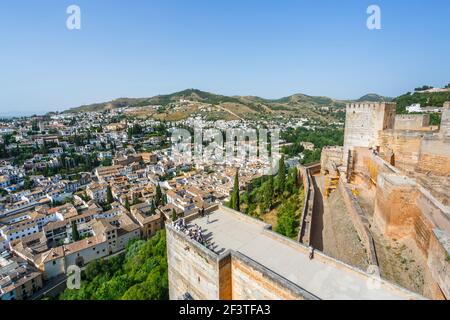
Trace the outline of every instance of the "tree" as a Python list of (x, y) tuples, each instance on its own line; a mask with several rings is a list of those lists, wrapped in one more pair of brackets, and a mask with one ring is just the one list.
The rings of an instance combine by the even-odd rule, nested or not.
[(72, 221), (72, 238), (74, 242), (79, 241), (80, 239), (80, 235), (78, 231), (77, 226), (75, 221)]
[(158, 183), (156, 188), (155, 203), (156, 207), (163, 205), (163, 197), (160, 185)]
[(292, 197), (280, 207), (278, 215), (278, 221), (277, 219), (278, 224), (276, 230), (279, 233), (287, 237), (292, 238), (296, 237), (298, 232), (299, 220), (295, 212), (298, 210), (298, 200), (296, 197)]
[(166, 242), (165, 231), (159, 231), (156, 235), (147, 241), (139, 240), (134, 240), (128, 243), (125, 252), (106, 260), (99, 259), (89, 263), (85, 271), (83, 270), (81, 287), (77, 290), (66, 289), (59, 298), (61, 300), (164, 300), (169, 298), (168, 289), (168, 272)]
[(238, 211), (240, 211), (240, 197), (239, 178), (239, 169), (236, 169), (236, 173), (234, 181), (233, 191), (232, 192), (230, 204), (232, 209)]
[(30, 178), (31, 177), (27, 176), (24, 178), (24, 182), (23, 187), (25, 190), (28, 190), (32, 188), (33, 187), (33, 183)]
[(152, 199), (150, 211), (150, 214), (153, 215), (156, 213), (156, 208), (155, 201), (156, 200)]
[(130, 205), (128, 197), (128, 195), (125, 200), (125, 208), (128, 210), (130, 210)]
[(172, 215), (171, 217), (172, 221), (176, 221), (178, 217), (175, 209), (172, 209)]
[(282, 155), (280, 160), (279, 161), (279, 170), (277, 178), (278, 191), (278, 195), (281, 196), (282, 196), (285, 190), (286, 186), (286, 168), (285, 164), (284, 155)]
[(107, 203), (110, 204), (114, 202), (114, 197), (113, 199), (112, 191), (110, 185), (108, 185), (107, 190)]
[(260, 202), (260, 209), (262, 213), (264, 213), (268, 211), (270, 211), (271, 207), (272, 207), (273, 193), (271, 190), (271, 185), (270, 181), (264, 182), (260, 189), (261, 190), (260, 195), (261, 193), (262, 198)]

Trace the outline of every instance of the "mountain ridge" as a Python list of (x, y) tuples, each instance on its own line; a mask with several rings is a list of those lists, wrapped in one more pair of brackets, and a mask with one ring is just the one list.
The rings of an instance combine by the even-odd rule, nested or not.
[(392, 101), (392, 98), (385, 97), (377, 94), (371, 93), (365, 95), (358, 99), (354, 100), (350, 99), (346, 100), (336, 99), (324, 96), (315, 96), (299, 93), (277, 99), (268, 99), (257, 96), (227, 96), (208, 92), (197, 89), (188, 89), (168, 94), (158, 95), (146, 98), (136, 98), (122, 97), (109, 101), (89, 104), (65, 110), (64, 113), (71, 113), (95, 111), (101, 111), (113, 108), (132, 107), (141, 107), (153, 105), (159, 105), (166, 106), (172, 103), (182, 100), (187, 100), (195, 102), (206, 103), (214, 105), (219, 105), (223, 103), (249, 104), (266, 104), (270, 105), (277, 104), (307, 104), (321, 106), (334, 105), (332, 104), (342, 105), (348, 102), (359, 102), (364, 101), (377, 102)]

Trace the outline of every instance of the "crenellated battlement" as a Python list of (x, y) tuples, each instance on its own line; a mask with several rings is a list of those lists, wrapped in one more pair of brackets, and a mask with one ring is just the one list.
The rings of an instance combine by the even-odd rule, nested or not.
[(396, 107), (396, 103), (390, 102), (361, 102), (357, 103), (350, 103), (346, 104), (347, 111), (354, 111), (358, 110), (359, 111), (363, 111), (368, 110), (366, 111), (378, 110), (391, 109), (395, 109)]
[(322, 149), (325, 151), (338, 151), (342, 152), (343, 151), (343, 147), (341, 146), (326, 146)]
[(396, 119), (410, 120), (414, 120), (420, 118), (428, 117), (429, 119), (429, 115), (419, 114), (399, 114), (401, 115), (396, 115)]

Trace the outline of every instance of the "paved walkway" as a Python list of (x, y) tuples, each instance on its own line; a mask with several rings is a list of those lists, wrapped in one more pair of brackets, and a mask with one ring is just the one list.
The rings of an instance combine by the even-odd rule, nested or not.
[(322, 262), (317, 259), (310, 260), (307, 254), (300, 250), (296, 249), (297, 243), (291, 246), (268, 235), (264, 232), (262, 224), (240, 218), (239, 214), (230, 212), (226, 210), (220, 209), (210, 215), (210, 223), (208, 224), (206, 218), (199, 218), (191, 222), (201, 226), (206, 237), (213, 246), (213, 250), (218, 254), (223, 253), (227, 248), (240, 252), (322, 299), (370, 300), (375, 299), (399, 299), (418, 298), (418, 296), (391, 284), (383, 281), (380, 286), (373, 286), (367, 274), (355, 270), (344, 264), (340, 264), (336, 267)]

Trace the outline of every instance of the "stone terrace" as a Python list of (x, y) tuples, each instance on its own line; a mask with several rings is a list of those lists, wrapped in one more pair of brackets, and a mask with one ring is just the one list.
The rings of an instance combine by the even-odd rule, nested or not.
[(190, 221), (190, 225), (196, 224), (201, 227), (210, 247), (217, 255), (226, 254), (227, 249), (239, 252), (321, 299), (341, 300), (364, 300), (381, 299), (385, 300), (402, 299), (421, 299), (422, 297), (386, 281), (376, 279), (361, 271), (320, 253), (315, 253), (314, 259), (310, 260), (308, 256), (308, 249), (302, 245), (296, 242), (278, 235), (269, 230), (270, 226), (224, 207), (220, 207), (211, 213), (207, 224), (207, 217), (196, 218)]

